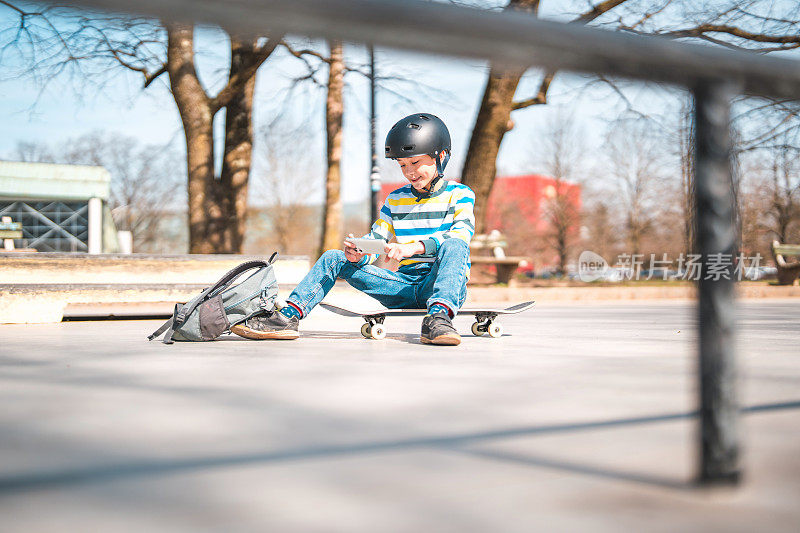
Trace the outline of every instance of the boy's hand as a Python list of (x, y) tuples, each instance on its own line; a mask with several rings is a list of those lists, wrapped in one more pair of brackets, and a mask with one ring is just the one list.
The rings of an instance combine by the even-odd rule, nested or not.
[(411, 243), (404, 244), (392, 243), (387, 243), (385, 247), (387, 258), (399, 261), (407, 257), (424, 253), (425, 249), (423, 244), (418, 241)]
[[(357, 249), (353, 243), (346, 239), (343, 243), (344, 245), (344, 252), (346, 257), (348, 261), (353, 262), (357, 262), (361, 260), (366, 254), (358, 252)], [(354, 235), (352, 233), (348, 235), (348, 238), (354, 238)]]

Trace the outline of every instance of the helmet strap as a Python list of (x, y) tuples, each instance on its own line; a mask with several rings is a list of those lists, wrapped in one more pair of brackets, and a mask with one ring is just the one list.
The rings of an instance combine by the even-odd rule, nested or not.
[(445, 156), (441, 163), (437, 155), (436, 159), (437, 163), (437, 170), (440, 177), (444, 177), (443, 172), (449, 161), (450, 155), (449, 151), (444, 151)]
[(440, 155), (444, 152), (434, 152), (434, 157), (436, 165), (437, 173), (436, 175), (429, 185), (427, 189), (427, 196), (430, 196), (436, 189), (437, 184), (444, 176), (443, 172), (449, 160), (450, 156), (449, 152), (444, 151), (445, 156), (444, 159), (440, 159)]

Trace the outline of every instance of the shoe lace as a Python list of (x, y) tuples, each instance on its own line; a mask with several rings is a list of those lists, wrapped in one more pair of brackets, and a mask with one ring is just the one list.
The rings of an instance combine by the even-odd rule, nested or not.
[(430, 329), (437, 326), (443, 325), (447, 327), (452, 328), (452, 323), (448, 317), (442, 313), (437, 313), (430, 315), (429, 324)]
[(249, 322), (253, 325), (263, 326), (268, 324), (268, 320), (273, 316), (274, 311), (267, 311), (269, 312), (259, 314), (250, 318)]

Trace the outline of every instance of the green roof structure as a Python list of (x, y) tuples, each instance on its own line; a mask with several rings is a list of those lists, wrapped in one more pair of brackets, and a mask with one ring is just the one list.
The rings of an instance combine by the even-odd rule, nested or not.
[(82, 200), (97, 198), (107, 201), (109, 197), (111, 176), (105, 168), (96, 166), (0, 161), (0, 198), (5, 197), (39, 199)]
[(92, 254), (120, 252), (118, 236), (108, 205), (110, 191), (111, 175), (104, 167), (96, 166), (0, 161), (0, 218), (20, 228), (14, 235), (9, 234), (2, 243), (5, 250), (31, 249), (43, 252), (85, 252)]

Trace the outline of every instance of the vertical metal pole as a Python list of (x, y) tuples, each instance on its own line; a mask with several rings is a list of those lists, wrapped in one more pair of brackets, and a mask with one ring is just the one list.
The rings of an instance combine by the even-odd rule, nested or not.
[(91, 198), (88, 202), (88, 239), (87, 246), (89, 254), (98, 254), (102, 253), (103, 205), (101, 198)]
[(376, 148), (376, 80), (375, 65), (374, 48), (371, 44), (369, 47), (370, 65), (370, 136), (371, 158), (370, 189), (370, 224), (374, 222), (377, 218), (380, 207), (378, 204), (381, 185)]
[[(735, 325), (733, 260), (736, 253), (736, 240), (732, 170), (732, 145), (730, 127), (730, 106), (736, 87), (723, 81), (703, 81), (694, 88), (695, 110), (695, 175), (694, 184), (696, 252), (701, 254), (703, 266), (698, 284), (699, 341), (700, 447), (698, 482), (703, 485), (736, 484), (740, 478), (734, 338)], [(709, 269), (709, 264), (724, 265), (725, 276), (718, 276)]]

